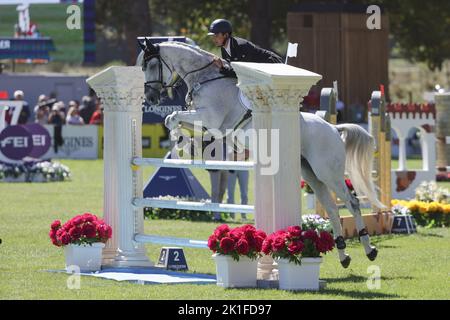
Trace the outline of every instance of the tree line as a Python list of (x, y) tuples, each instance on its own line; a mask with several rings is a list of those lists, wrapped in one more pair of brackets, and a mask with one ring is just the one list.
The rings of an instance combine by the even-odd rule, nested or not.
[[(210, 51), (216, 50), (207, 35), (208, 25), (217, 18), (225, 18), (232, 21), (235, 35), (248, 39), (262, 47), (270, 49), (283, 56), (287, 41), (286, 16), (290, 8), (298, 4), (312, 2), (305, 0), (222, 0), (218, 1), (202, 0), (126, 0), (122, 1), (96, 0), (96, 14), (97, 32), (107, 33), (111, 41), (119, 41), (126, 45), (127, 64), (134, 64), (137, 53), (135, 42), (136, 36), (149, 35), (187, 35), (203, 48)], [(444, 61), (450, 57), (450, 1), (443, 0), (323, 0), (322, 3), (378, 4), (384, 7), (385, 13), (389, 15), (390, 31), (393, 39), (403, 57), (415, 62), (425, 62), (431, 70), (441, 69)]]

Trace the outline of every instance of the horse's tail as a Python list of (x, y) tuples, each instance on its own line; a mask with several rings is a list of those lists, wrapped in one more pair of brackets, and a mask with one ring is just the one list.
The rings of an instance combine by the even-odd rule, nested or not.
[(372, 171), (373, 155), (375, 146), (375, 142), (372, 136), (365, 130), (361, 127), (355, 124), (341, 124), (336, 126), (339, 132), (343, 132), (342, 137), (345, 143), (346, 155), (346, 170), (349, 174), (353, 186), (357, 194), (366, 196), (373, 205), (379, 208), (386, 208), (386, 206), (380, 202), (377, 196), (376, 188), (372, 178)]

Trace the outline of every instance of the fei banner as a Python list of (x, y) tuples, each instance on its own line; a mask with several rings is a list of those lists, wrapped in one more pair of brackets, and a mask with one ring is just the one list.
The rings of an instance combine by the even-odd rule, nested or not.
[(51, 143), (51, 139), (47, 129), (38, 124), (31, 124), (27, 125), (15, 125), (9, 126), (0, 131), (0, 161), (11, 163), (21, 162), (25, 158), (41, 159), (49, 150)]

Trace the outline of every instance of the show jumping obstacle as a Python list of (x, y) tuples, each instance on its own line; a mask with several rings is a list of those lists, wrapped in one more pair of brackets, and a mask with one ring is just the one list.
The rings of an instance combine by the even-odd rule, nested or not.
[[(395, 103), (387, 105), (387, 110), (391, 118), (392, 128), (396, 133), (399, 140), (399, 164), (398, 169), (392, 170), (392, 184), (393, 188), (392, 193), (394, 198), (408, 200), (415, 197), (415, 189), (424, 181), (432, 181), (436, 180), (436, 136), (435, 132), (436, 122), (436, 109), (434, 104), (405, 104)], [(406, 153), (406, 144), (409, 132), (414, 128), (420, 130), (420, 138), (423, 164), (421, 169), (413, 169), (407, 168)]]
[[(145, 235), (143, 231), (143, 207), (152, 206), (163, 208), (191, 208), (196, 210), (255, 213), (255, 226), (269, 232), (301, 223), (300, 173), (300, 146), (299, 142), (300, 126), (299, 99), (309, 91), (310, 87), (322, 78), (320, 75), (301, 69), (286, 65), (259, 64), (237, 62), (232, 65), (239, 78), (238, 86), (253, 103), (253, 129), (264, 129), (270, 133), (272, 129), (278, 130), (280, 141), (279, 169), (274, 175), (263, 175), (267, 165), (260, 162), (257, 154), (253, 155), (255, 163), (228, 162), (220, 161), (191, 162), (183, 160), (146, 159), (142, 158), (141, 133), (142, 115), (141, 104), (144, 93), (144, 75), (140, 67), (111, 67), (91, 77), (86, 81), (103, 101), (104, 115), (104, 220), (113, 227), (113, 235), (103, 252), (103, 266), (127, 267), (152, 265), (146, 254), (144, 243), (157, 241), (157, 236)], [(254, 168), (255, 206), (230, 205), (214, 203), (187, 202), (143, 198), (142, 165), (232, 170), (247, 170)], [(272, 258), (266, 257), (260, 260), (258, 268), (260, 279), (273, 280), (275, 271)], [(191, 244), (201, 247), (205, 243), (190, 240)]]
[[(364, 222), (370, 235), (390, 233), (393, 217), (390, 211), (391, 193), (391, 154), (390, 117), (386, 114), (384, 97), (380, 91), (374, 91), (369, 103), (372, 107), (372, 114), (369, 113), (370, 125), (369, 131), (375, 140), (376, 150), (374, 154), (374, 160), (373, 173), (377, 187), (379, 192), (378, 196), (382, 203), (386, 205), (387, 209), (382, 211), (375, 207), (373, 213), (363, 215)], [(320, 103), (320, 112), (324, 112), (323, 117), (332, 124), (336, 124), (336, 94), (334, 88), (323, 88), (321, 92)], [(342, 229), (345, 238), (356, 237), (358, 234), (354, 218), (353, 216), (345, 216), (341, 218)], [(320, 216), (328, 217), (320, 203), (316, 201), (316, 211)], [(343, 202), (334, 196), (339, 207), (343, 207)], [(362, 202), (367, 202), (366, 197), (357, 197)]]

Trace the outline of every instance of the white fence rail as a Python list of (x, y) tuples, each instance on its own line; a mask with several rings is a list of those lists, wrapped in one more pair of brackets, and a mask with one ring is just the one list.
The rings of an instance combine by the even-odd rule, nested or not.
[(254, 166), (254, 162), (244, 161), (217, 161), (213, 160), (203, 161), (198, 160), (176, 159), (143, 158), (135, 158), (131, 161), (134, 165), (143, 166), (151, 166), (173, 168), (188, 168), (190, 169), (195, 168), (199, 169), (222, 170), (238, 170), (245, 171), (252, 170)]
[(213, 211), (233, 213), (239, 213), (254, 214), (254, 206), (248, 205), (228, 204), (205, 202), (184, 201), (180, 200), (164, 200), (152, 198), (135, 198), (133, 201), (133, 205), (137, 207), (150, 207), (172, 209), (190, 210), (205, 211)]

